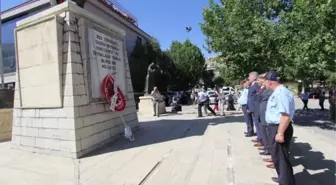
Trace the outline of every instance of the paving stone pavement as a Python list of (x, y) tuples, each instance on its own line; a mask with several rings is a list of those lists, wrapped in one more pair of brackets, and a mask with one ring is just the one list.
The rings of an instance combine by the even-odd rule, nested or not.
[[(235, 115), (224, 117), (206, 117), (195, 119), (196, 115), (186, 114), (184, 115), (171, 115), (158, 118), (140, 116), (141, 125), (140, 130), (135, 133), (136, 141), (130, 142), (122, 138), (80, 160), (75, 160), (14, 150), (10, 150), (10, 142), (0, 143), (0, 185), (134, 185), (267, 185), (275, 184), (269, 179), (276, 175), (274, 170), (267, 169), (261, 157), (251, 141), (243, 136), (245, 126), (240, 115)], [(335, 180), (335, 143), (331, 139), (309, 131), (302, 127), (295, 127), (295, 140), (296, 144), (292, 146), (293, 164), (297, 179), (299, 185), (332, 185)]]
[(303, 104), (301, 100), (297, 98), (295, 100), (295, 105), (296, 109), (294, 121), (295, 125), (302, 127), (303, 127), (307, 130), (308, 130), (312, 133), (317, 133), (324, 136), (329, 137), (329, 139), (335, 140), (336, 138), (335, 132), (336, 130), (336, 124), (335, 122), (330, 120), (329, 111), (329, 103), (327, 99), (324, 104), (325, 106), (325, 110), (321, 112), (319, 105), (319, 100), (315, 99), (311, 99), (310, 98), (308, 107), (311, 109), (307, 111), (302, 110)]

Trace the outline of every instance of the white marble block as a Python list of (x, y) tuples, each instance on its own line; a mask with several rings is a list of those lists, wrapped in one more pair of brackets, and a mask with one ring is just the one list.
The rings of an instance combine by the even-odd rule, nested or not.
[[(17, 56), (17, 86), (15, 90), (15, 105), (13, 116), (13, 125), (12, 144), (13, 148), (74, 158), (79, 158), (111, 141), (123, 132), (124, 127), (119, 115), (123, 116), (126, 123), (133, 128), (138, 126), (138, 122), (128, 65), (125, 43), (125, 31), (87, 11), (78, 7), (69, 1), (34, 15), (18, 22), (15, 32)], [(101, 92), (102, 78), (111, 73), (115, 79), (115, 84), (121, 88), (126, 98), (126, 109), (119, 114), (111, 111)]]

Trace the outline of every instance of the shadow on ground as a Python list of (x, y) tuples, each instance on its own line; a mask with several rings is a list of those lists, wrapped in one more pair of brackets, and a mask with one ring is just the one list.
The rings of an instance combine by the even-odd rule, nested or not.
[(322, 111), (319, 109), (310, 109), (309, 111), (305, 111), (301, 109), (297, 109), (295, 112), (294, 123), (296, 125), (306, 127), (317, 127), (321, 129), (330, 130), (336, 131), (336, 125), (335, 121), (330, 120), (329, 111), (329, 109), (324, 109), (326, 110)]
[[(169, 117), (161, 117), (157, 120), (142, 122), (140, 122), (140, 127), (135, 133), (135, 141), (131, 142), (127, 140), (123, 137), (118, 138), (117, 140), (106, 145), (102, 148), (95, 151), (84, 157), (89, 157), (112, 152), (138, 147), (160, 143), (188, 137), (197, 136), (202, 136), (209, 125), (223, 124), (235, 122), (233, 121), (237, 119), (237, 116), (226, 116), (224, 117), (204, 117), (200, 119), (174, 119)], [(195, 118), (195, 115), (190, 115), (191, 118)]]
[(312, 148), (309, 143), (295, 142), (296, 137), (292, 137), (294, 142), (291, 148), (292, 163), (293, 167), (300, 165), (304, 166), (305, 170), (302, 172), (295, 174), (296, 183), (300, 185), (308, 181), (306, 180), (312, 179), (322, 185), (331, 185), (336, 184), (336, 178), (335, 173), (336, 164), (334, 160), (326, 159), (323, 153), (319, 151), (312, 151)]

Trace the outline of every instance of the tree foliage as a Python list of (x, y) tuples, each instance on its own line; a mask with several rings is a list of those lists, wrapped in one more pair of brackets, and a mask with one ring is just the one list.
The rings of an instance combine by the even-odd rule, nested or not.
[(130, 55), (129, 62), (131, 77), (133, 89), (134, 92), (142, 92), (144, 91), (145, 81), (147, 70), (147, 68), (149, 64), (148, 58), (146, 54), (146, 47), (139, 42), (136, 42), (136, 43), (132, 52)]
[(173, 89), (186, 90), (195, 85), (198, 84), (199, 80), (202, 76), (205, 69), (205, 60), (201, 51), (198, 47), (190, 42), (190, 40), (186, 40), (186, 41), (182, 43), (178, 41), (173, 41), (171, 46), (167, 53), (173, 62), (174, 70), (171, 80), (173, 87)]
[(218, 62), (224, 64), (220, 70), (224, 81), (231, 81), (238, 78), (242, 78), (251, 71), (263, 72), (273, 70), (277, 71), (289, 80), (302, 79), (324, 79), (335, 72), (335, 55), (336, 51), (335, 38), (335, 14), (336, 0), (244, 0), (237, 1), (235, 0), (221, 0), (219, 4), (209, 0), (209, 6), (203, 10), (203, 15), (204, 23), (201, 24), (201, 28), (206, 37), (206, 41), (209, 51), (219, 53)]
[(147, 69), (150, 63), (154, 62), (152, 61), (157, 61), (160, 66), (164, 71), (166, 70), (165, 66), (169, 66), (165, 64), (167, 61), (162, 61), (163, 57), (163, 53), (161, 49), (160, 50), (160, 45), (158, 41), (154, 39), (143, 44), (140, 42), (136, 42), (136, 43), (131, 54), (130, 55), (130, 59), (129, 63), (130, 69), (133, 88), (134, 92), (142, 92), (144, 91), (145, 81), (146, 81)]

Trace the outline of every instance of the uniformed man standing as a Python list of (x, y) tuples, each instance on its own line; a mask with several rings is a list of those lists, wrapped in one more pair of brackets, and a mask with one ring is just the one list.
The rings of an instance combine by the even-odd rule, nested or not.
[(265, 76), (265, 85), (269, 88), (273, 90), (273, 94), (269, 98), (267, 105), (265, 119), (268, 124), (268, 130), (269, 136), (273, 138), (270, 147), (269, 146), (274, 165), (276, 170), (278, 174), (278, 178), (273, 178), (271, 179), (279, 183), (279, 185), (295, 185), (295, 181), (294, 177), (293, 170), (290, 160), (289, 153), (289, 146), (293, 135), (293, 131), (292, 122), (295, 110), (294, 99), (293, 95), (286, 87), (279, 83), (278, 78), (278, 74), (275, 72), (268, 72)]
[[(264, 145), (264, 152), (259, 153), (262, 155), (270, 155), (269, 149), (270, 139), (268, 136), (267, 129), (268, 125), (265, 119), (265, 116), (267, 107), (267, 103), (269, 98), (272, 94), (273, 93), (272, 89), (267, 88), (264, 84), (265, 80), (265, 77), (266, 73), (259, 75), (257, 80), (258, 84), (260, 87), (258, 94), (259, 104), (260, 102), (259, 110), (260, 128), (262, 140)], [(266, 162), (272, 162), (272, 160), (268, 160), (263, 160)]]

